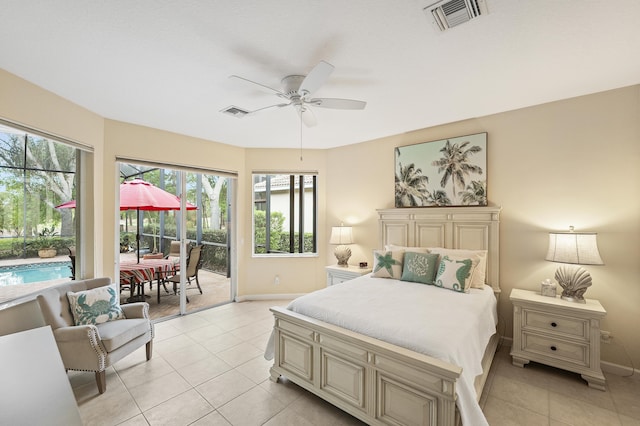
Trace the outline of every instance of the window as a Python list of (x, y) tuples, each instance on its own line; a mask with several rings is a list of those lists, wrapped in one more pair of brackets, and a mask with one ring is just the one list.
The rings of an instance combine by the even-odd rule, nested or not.
[[(68, 253), (65, 247), (76, 246), (74, 212), (72, 208), (57, 209), (56, 206), (75, 198), (76, 166), (78, 149), (61, 142), (0, 124), (0, 258), (5, 259), (26, 258), (40, 256)], [(56, 249), (47, 253), (38, 253), (41, 248)]]
[(317, 176), (313, 174), (292, 175), (282, 174), (253, 174), (253, 200), (254, 254), (262, 255), (279, 254), (317, 254), (316, 230), (317, 226)]

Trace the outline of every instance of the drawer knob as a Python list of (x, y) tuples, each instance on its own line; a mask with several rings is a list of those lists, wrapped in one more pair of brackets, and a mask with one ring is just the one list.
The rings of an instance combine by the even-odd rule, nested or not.
[(550, 325), (553, 327), (557, 327), (557, 323), (556, 322), (552, 322)]
[(552, 346), (549, 348), (553, 351), (556, 351), (557, 350), (556, 346)]

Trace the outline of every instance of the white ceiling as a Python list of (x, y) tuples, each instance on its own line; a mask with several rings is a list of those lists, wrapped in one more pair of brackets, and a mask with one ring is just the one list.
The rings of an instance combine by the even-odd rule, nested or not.
[(252, 110), (283, 100), (228, 76), (236, 74), (280, 90), (280, 80), (288, 74), (305, 74), (322, 59), (334, 65), (336, 70), (314, 96), (367, 100), (365, 111), (345, 111), (314, 108), (319, 125), (301, 130), (304, 148), (326, 148), (346, 145), (436, 125), (640, 83), (640, 0), (486, 0), (489, 14), (440, 34), (421, 9), (435, 1), (429, 0), (2, 0), (0, 10), (0, 67), (107, 118), (129, 122), (244, 147), (300, 147), (300, 122), (293, 108), (276, 108), (239, 119), (219, 112), (230, 105)]

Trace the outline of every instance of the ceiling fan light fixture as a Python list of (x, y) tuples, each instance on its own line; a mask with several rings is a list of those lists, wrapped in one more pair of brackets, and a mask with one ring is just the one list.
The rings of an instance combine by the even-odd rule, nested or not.
[(228, 108), (223, 111), (235, 116), (242, 115), (252, 115), (257, 112), (280, 107), (293, 106), (296, 110), (302, 121), (308, 128), (316, 125), (317, 121), (311, 107), (320, 107), (329, 109), (350, 110), (361, 110), (365, 108), (367, 102), (350, 99), (326, 98), (312, 98), (313, 93), (326, 83), (330, 75), (334, 70), (334, 66), (324, 61), (320, 61), (306, 76), (297, 74), (285, 76), (281, 81), (282, 91), (237, 75), (230, 75), (231, 79), (243, 81), (257, 86), (289, 102), (266, 106), (252, 111), (248, 111), (235, 107)]

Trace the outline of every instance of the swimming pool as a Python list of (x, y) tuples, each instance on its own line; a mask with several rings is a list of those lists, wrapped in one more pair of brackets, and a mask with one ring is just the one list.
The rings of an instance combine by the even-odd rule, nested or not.
[(24, 284), (60, 279), (71, 277), (71, 262), (66, 262), (55, 262), (28, 264), (0, 267), (0, 286), (4, 286)]

